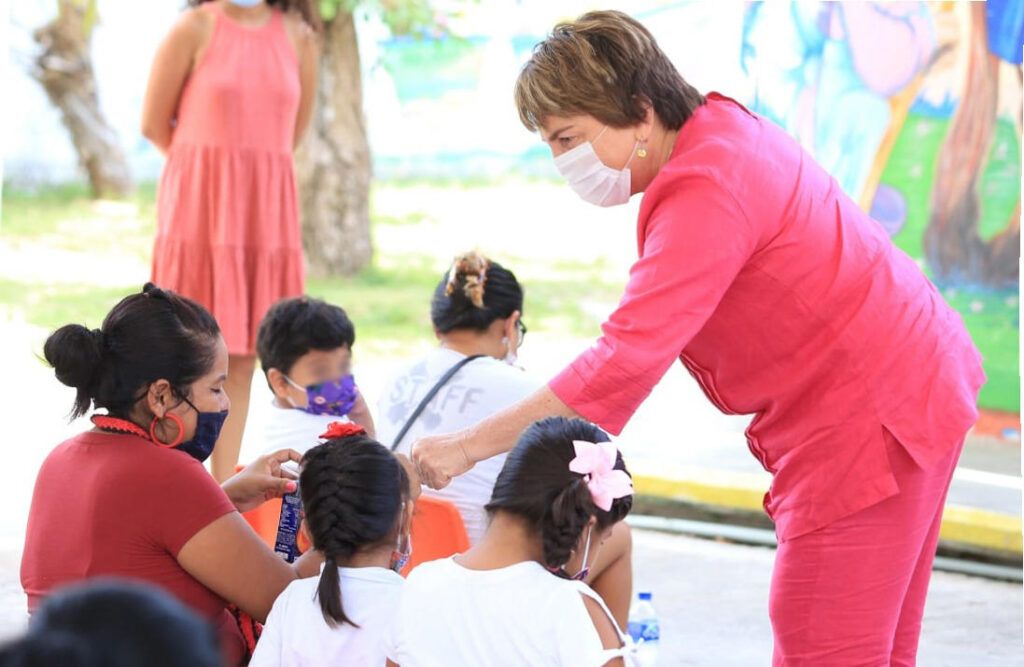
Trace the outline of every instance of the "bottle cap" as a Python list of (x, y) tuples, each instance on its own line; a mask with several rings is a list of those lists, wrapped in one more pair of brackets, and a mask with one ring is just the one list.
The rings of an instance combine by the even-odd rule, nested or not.
[(650, 601), (652, 598), (652, 593), (650, 592), (640, 592), (639, 595), (639, 599), (643, 601)]

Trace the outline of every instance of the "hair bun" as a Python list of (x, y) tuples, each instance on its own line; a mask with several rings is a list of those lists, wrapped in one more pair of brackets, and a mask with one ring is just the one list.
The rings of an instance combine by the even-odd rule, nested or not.
[(152, 298), (167, 299), (168, 297), (166, 292), (155, 284), (151, 282), (146, 282), (142, 290), (142, 294)]
[(459, 287), (464, 296), (477, 308), (483, 308), (485, 287), (489, 261), (475, 250), (456, 257), (449, 271), (444, 295), (451, 296)]
[(90, 330), (78, 324), (70, 324), (59, 328), (48, 338), (44, 346), (44, 356), (48, 363), (54, 368), (57, 379), (64, 384), (82, 391), (87, 391), (92, 385), (103, 359), (104, 336), (101, 330)]

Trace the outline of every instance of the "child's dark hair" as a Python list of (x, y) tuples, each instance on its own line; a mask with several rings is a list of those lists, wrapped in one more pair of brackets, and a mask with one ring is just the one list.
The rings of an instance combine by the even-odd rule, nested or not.
[(0, 648), (0, 665), (7, 667), (36, 667), (55, 665), (63, 667), (133, 667), (144, 664), (159, 667), (214, 667), (223, 664), (216, 634), (212, 626), (181, 602), (158, 587), (140, 582), (112, 579), (98, 579), (64, 588), (47, 598), (32, 617), (27, 634), (19, 640)]
[(44, 358), (54, 368), (57, 379), (77, 391), (71, 417), (76, 418), (87, 413), (92, 405), (106, 409), (112, 416), (127, 417), (150, 383), (163, 379), (169, 382), (176, 397), (188, 397), (188, 386), (210, 371), (216, 356), (216, 346), (220, 331), (215, 319), (204, 307), (187, 298), (147, 283), (141, 293), (124, 297), (106, 316), (100, 329), (90, 330), (79, 324), (64, 325), (50, 335), (44, 345)]
[(431, 319), (436, 330), (442, 334), (458, 329), (485, 330), (497, 319), (508, 318), (512, 313), (523, 309), (523, 290), (513, 273), (473, 251), (459, 256), (437, 286), (431, 302)]
[(311, 350), (331, 350), (341, 347), (352, 348), (356, 339), (354, 325), (342, 308), (319, 299), (305, 296), (280, 300), (270, 308), (259, 326), (256, 344), (257, 353), (264, 371), (274, 368), (287, 375), (291, 370), (296, 361)]
[[(568, 469), (575, 456), (573, 441), (606, 442), (611, 440), (603, 430), (584, 420), (553, 417), (536, 422), (523, 432), (507, 459), (496, 481), (490, 502), (484, 507), (490, 515), (500, 510), (524, 518), (541, 533), (545, 566), (552, 569), (561, 568), (568, 560), (591, 516), (596, 517), (598, 528), (605, 529), (625, 518), (632, 506), (632, 496), (615, 499), (609, 512), (594, 505), (585, 477)], [(615, 469), (628, 472), (620, 453), (616, 456)]]
[(315, 548), (323, 554), (327, 564), (320, 578), (317, 595), (325, 621), (332, 627), (345, 623), (356, 625), (343, 611), (336, 561), (345, 560), (363, 548), (377, 546), (397, 538), (403, 505), (410, 498), (409, 477), (399, 461), (386, 447), (365, 435), (353, 435), (330, 440), (307, 451), (303, 458), (299, 484), (307, 525)]

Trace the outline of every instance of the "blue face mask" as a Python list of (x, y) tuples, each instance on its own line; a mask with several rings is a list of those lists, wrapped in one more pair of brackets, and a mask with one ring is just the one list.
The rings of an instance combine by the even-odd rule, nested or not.
[(228, 0), (231, 4), (242, 7), (249, 8), (257, 6), (263, 3), (264, 0)]
[(195, 434), (191, 440), (182, 443), (174, 448), (189, 454), (201, 463), (206, 461), (212, 453), (224, 423), (228, 415), (228, 411), (214, 412), (200, 412), (188, 399), (184, 399), (192, 409), (196, 411), (198, 416)]

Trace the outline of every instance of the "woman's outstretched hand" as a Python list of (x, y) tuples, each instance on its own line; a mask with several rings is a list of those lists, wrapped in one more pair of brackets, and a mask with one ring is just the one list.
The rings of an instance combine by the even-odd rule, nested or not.
[(435, 490), (446, 487), (453, 478), (470, 470), (476, 463), (511, 450), (522, 432), (531, 424), (540, 419), (550, 416), (579, 417), (576, 413), (557, 397), (548, 387), (544, 386), (528, 397), (468, 428), (454, 433), (423, 437), (414, 442), (411, 451), (411, 457), (423, 484)]
[(301, 462), (301, 453), (291, 449), (283, 449), (259, 457), (243, 469), (220, 485), (239, 512), (246, 512), (269, 500), (293, 491), (297, 488), (295, 473), (281, 465), (290, 461)]
[(468, 455), (467, 442), (469, 438), (466, 430), (448, 434), (423, 437), (414, 442), (411, 451), (411, 458), (422, 483), (435, 490), (443, 488), (449, 484), (453, 478), (470, 470), (475, 463)]

